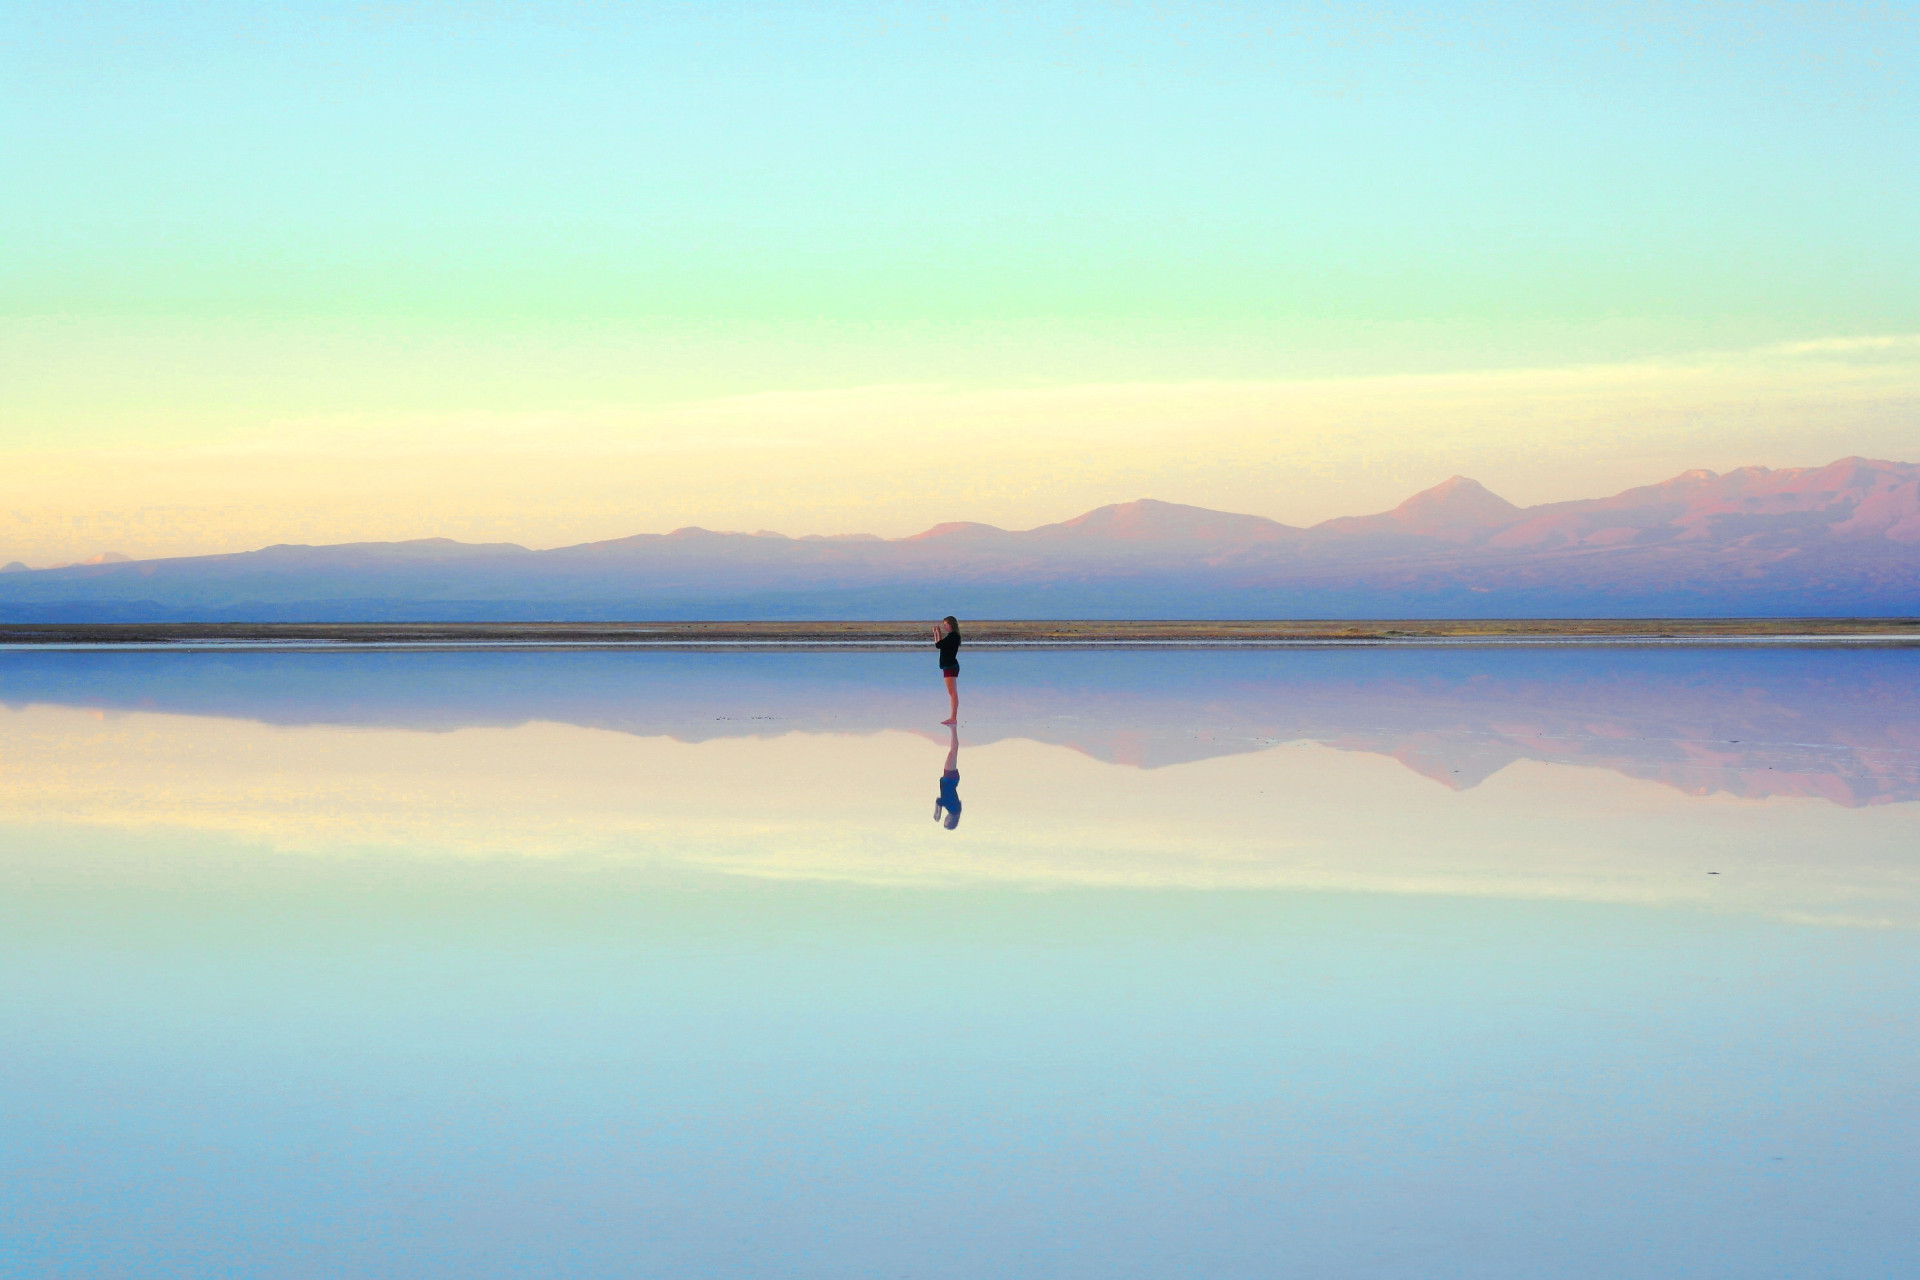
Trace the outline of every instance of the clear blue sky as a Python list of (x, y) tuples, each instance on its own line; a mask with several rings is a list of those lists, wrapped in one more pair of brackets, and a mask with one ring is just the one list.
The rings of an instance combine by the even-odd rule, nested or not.
[(0, 230), (8, 309), (449, 314), (946, 323), (1019, 317), (1247, 325), (1310, 319), (1514, 321), (1660, 317), (1788, 335), (1914, 327), (1920, 303), (1920, 95), (1916, 95), (1916, 12), (1911, 6), (1686, 4), (1286, 5), (1201, 4), (11, 4), (0, 28), (7, 181)]

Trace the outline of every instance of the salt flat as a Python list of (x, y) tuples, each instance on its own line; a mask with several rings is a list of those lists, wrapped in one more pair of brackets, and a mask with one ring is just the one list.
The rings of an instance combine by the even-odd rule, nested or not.
[[(1367, 648), (1184, 651), (982, 650), (967, 656), (956, 738), (928, 654), (878, 651), (8, 650), (0, 664), (0, 994), (0, 1204), (11, 1271), (163, 1275), (194, 1268), (259, 1274), (520, 1275), (565, 1252), (568, 1275), (1435, 1275), (1900, 1274), (1914, 1266), (1915, 1074), (1920, 1058), (1920, 716), (1909, 648)], [(963, 810), (951, 828), (932, 819), (951, 751)]]

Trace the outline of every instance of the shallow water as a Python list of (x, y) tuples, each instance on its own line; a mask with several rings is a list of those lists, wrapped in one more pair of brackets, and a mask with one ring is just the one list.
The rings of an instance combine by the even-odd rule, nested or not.
[(0, 653), (0, 1261), (7, 1275), (778, 1276), (1898, 1276), (1920, 1269), (1920, 653), (1723, 649), (977, 653), (965, 659), (955, 826), (933, 820), (950, 741), (928, 656), (857, 653)]

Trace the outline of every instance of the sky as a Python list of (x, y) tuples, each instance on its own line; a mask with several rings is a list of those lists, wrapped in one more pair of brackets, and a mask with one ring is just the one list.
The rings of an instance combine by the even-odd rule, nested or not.
[(195, 554), (272, 544), (440, 536), (547, 546), (682, 527), (901, 535), (950, 519), (1026, 527), (1146, 495), (1303, 523), (1382, 508), (1458, 472), (1521, 504), (1598, 495), (1699, 467), (1819, 465), (1852, 454), (1920, 461), (1920, 7), (1877, 3), (585, 3), (13, 3), (0, 7), (0, 562)]

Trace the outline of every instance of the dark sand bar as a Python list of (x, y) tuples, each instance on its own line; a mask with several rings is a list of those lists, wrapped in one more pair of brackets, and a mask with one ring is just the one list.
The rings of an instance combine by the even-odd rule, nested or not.
[[(964, 626), (969, 647), (1248, 647), (1335, 644), (1609, 643), (1920, 643), (1920, 618), (1691, 618), (1687, 619), (1313, 620), (1182, 621), (1178, 620), (1063, 620), (967, 621)], [(682, 622), (330, 623), (0, 624), (0, 647), (329, 647), (884, 648), (927, 644), (929, 623), (889, 621), (750, 621)]]

